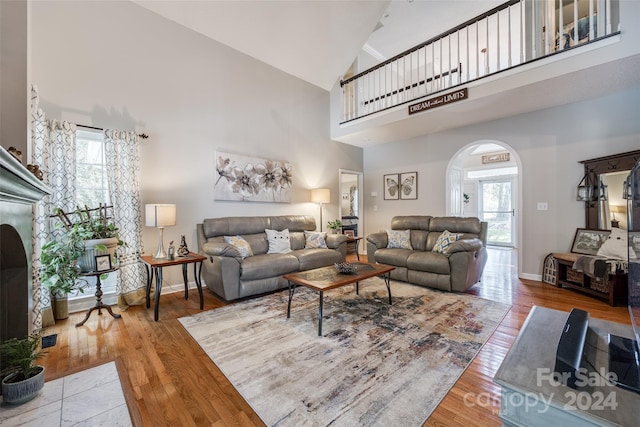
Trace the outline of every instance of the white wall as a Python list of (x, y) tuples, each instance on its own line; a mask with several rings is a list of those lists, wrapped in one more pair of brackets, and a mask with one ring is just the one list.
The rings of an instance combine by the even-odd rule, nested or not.
[[(575, 201), (576, 187), (583, 174), (583, 166), (577, 161), (640, 149), (640, 122), (637, 115), (640, 110), (640, 87), (595, 99), (462, 128), (423, 136), (409, 140), (364, 149), (365, 179), (365, 235), (388, 227), (393, 215), (408, 214), (445, 215), (445, 175), (448, 162), (463, 146), (479, 140), (497, 140), (506, 143), (516, 151), (522, 162), (522, 207), (523, 234), (520, 243), (523, 277), (540, 276), (543, 258), (550, 252), (569, 251), (576, 228), (585, 226), (583, 203)], [(382, 176), (388, 173), (418, 171), (418, 199), (414, 201), (383, 201)], [(537, 202), (548, 202), (549, 211), (536, 211)], [(371, 192), (377, 192), (377, 197), (371, 197)]]
[[(184, 28), (132, 3), (104, 1), (78, 2), (34, 2), (32, 9), (32, 80), (39, 88), (42, 107), (48, 117), (73, 121), (80, 124), (144, 132), (151, 137), (141, 143), (142, 203), (177, 203), (178, 225), (165, 229), (165, 247), (172, 238), (178, 245), (181, 233), (185, 235), (190, 249), (196, 250), (195, 226), (205, 218), (244, 215), (310, 214), (319, 217), (318, 205), (310, 203), (309, 188), (325, 187), (332, 190), (332, 203), (324, 206), (323, 220), (337, 218), (339, 200), (338, 169), (362, 170), (362, 149), (329, 140), (329, 96), (327, 92)], [(226, 202), (213, 201), (216, 149), (270, 159), (286, 160), (292, 163), (294, 175), (293, 201), (289, 204)], [(157, 244), (157, 230), (144, 228), (145, 253), (153, 253)], [(180, 283), (179, 269), (170, 269), (164, 275), (169, 283)]]
[(28, 32), (29, 6), (28, 2), (0, 1), (0, 55), (1, 59), (0, 64), (0, 144), (5, 150), (13, 146), (22, 152), (23, 164), (27, 165), (27, 149), (29, 137), (30, 122), (29, 107), (30, 91), (27, 84), (28, 78), (29, 40)]
[[(332, 203), (324, 207), (324, 221), (338, 217), (338, 169), (363, 170), (363, 150), (329, 140), (329, 97), (328, 93), (186, 29), (129, 2), (67, 2), (50, 1), (32, 3), (32, 81), (40, 87), (41, 106), (49, 116), (88, 125), (143, 131), (151, 136), (141, 146), (142, 203), (177, 203), (178, 225), (165, 231), (165, 244), (185, 233), (189, 247), (195, 250), (195, 224), (210, 216), (302, 213), (318, 216), (319, 208), (309, 202), (308, 188), (325, 187), (332, 189)], [(640, 88), (628, 92), (408, 140), (364, 149), (365, 185), (364, 195), (366, 227), (362, 236), (388, 226), (393, 214), (445, 214), (445, 173), (448, 162), (459, 149), (472, 142), (485, 139), (501, 140), (516, 150), (522, 161), (523, 187), (523, 274), (540, 274), (542, 260), (548, 252), (568, 250), (576, 228), (584, 226), (583, 204), (575, 201), (575, 188), (583, 173), (577, 161), (639, 148), (640, 123), (637, 119)], [(292, 204), (213, 202), (214, 154), (216, 149), (293, 162), (295, 178)], [(418, 199), (414, 201), (383, 201), (382, 185), (383, 173), (419, 171)], [(157, 243), (157, 230), (144, 228), (145, 252), (153, 252)], [(177, 269), (164, 277), (172, 283), (181, 282)], [(535, 211), (538, 201), (548, 201), (549, 211)]]

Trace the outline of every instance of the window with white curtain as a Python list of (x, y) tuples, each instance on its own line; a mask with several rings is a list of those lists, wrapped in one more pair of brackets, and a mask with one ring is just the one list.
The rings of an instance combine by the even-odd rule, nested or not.
[(97, 207), (101, 204), (109, 204), (109, 198), (105, 165), (104, 142), (103, 132), (95, 131), (78, 130), (76, 134), (76, 189), (75, 200), (78, 205), (93, 208)]
[[(74, 197), (76, 205), (83, 207), (95, 208), (102, 204), (110, 205), (110, 201), (107, 181), (104, 142), (104, 136), (102, 132), (97, 130), (79, 129), (76, 133), (76, 193)], [(69, 296), (70, 306), (71, 311), (81, 310), (92, 307), (95, 303), (95, 278), (87, 278), (90, 285), (81, 293)], [(116, 274), (111, 273), (102, 281), (103, 300), (108, 304), (116, 302)]]

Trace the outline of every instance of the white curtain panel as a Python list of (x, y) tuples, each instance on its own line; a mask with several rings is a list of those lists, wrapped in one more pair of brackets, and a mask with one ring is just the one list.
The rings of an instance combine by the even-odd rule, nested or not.
[(104, 134), (107, 177), (110, 197), (114, 210), (115, 223), (119, 230), (121, 240), (125, 241), (127, 245), (118, 249), (119, 273), (119, 280), (117, 286), (118, 295), (126, 294), (146, 287), (146, 272), (139, 258), (142, 247), (142, 217), (140, 196), (139, 173), (140, 168), (138, 140), (135, 132), (129, 132), (113, 130), (105, 130)]
[(31, 98), (32, 120), (32, 150), (31, 163), (39, 166), (43, 173), (43, 182), (52, 189), (52, 194), (44, 197), (41, 201), (33, 205), (32, 216), (33, 225), (32, 238), (33, 247), (32, 262), (33, 286), (33, 317), (34, 329), (42, 327), (42, 313), (44, 308), (50, 307), (50, 297), (48, 292), (41, 286), (40, 271), (41, 266), (39, 256), (42, 247), (50, 238), (53, 228), (53, 224), (50, 217), (54, 208), (59, 207), (66, 211), (72, 210), (76, 207), (73, 198), (76, 189), (75, 170), (76, 144), (75, 145), (76, 125), (69, 122), (53, 120), (46, 120), (45, 114), (39, 107), (39, 99), (37, 87), (33, 86)]
[[(32, 236), (33, 250), (33, 268), (34, 328), (40, 329), (43, 325), (43, 311), (51, 308), (50, 294), (41, 285), (40, 272), (41, 266), (39, 258), (42, 247), (51, 237), (55, 220), (50, 218), (54, 208), (60, 208), (67, 212), (74, 210), (76, 206), (74, 198), (76, 191), (76, 127), (74, 123), (46, 119), (44, 112), (39, 107), (39, 95), (35, 84), (32, 88), (31, 102), (32, 118), (32, 151), (31, 163), (39, 166), (43, 173), (43, 182), (52, 188), (52, 195), (46, 196), (33, 207), (33, 232)], [(108, 186), (116, 224), (120, 231), (120, 238), (128, 244), (117, 251), (120, 269), (118, 274), (117, 291), (119, 295), (138, 290), (146, 286), (146, 273), (139, 259), (142, 246), (142, 234), (140, 226), (142, 219), (139, 186), (139, 155), (136, 133), (105, 129), (104, 135)]]

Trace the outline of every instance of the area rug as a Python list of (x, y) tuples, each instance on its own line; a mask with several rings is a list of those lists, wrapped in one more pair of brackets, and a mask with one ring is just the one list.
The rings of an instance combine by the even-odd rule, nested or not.
[(318, 292), (298, 287), (293, 298), (290, 320), (286, 318), (288, 291), (283, 291), (179, 319), (182, 324), (266, 424), (270, 426), (421, 426), (485, 343), (508, 311), (510, 306), (468, 295), (440, 292), (395, 281), (391, 282), (393, 305), (389, 306), (386, 286), (380, 277), (360, 282), (360, 295), (355, 295), (355, 285), (325, 292), (322, 338), (317, 335)]

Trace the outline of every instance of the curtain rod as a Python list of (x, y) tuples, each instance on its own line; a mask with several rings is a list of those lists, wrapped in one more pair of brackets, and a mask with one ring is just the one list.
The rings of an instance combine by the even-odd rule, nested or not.
[[(88, 125), (76, 124), (76, 126), (95, 130), (104, 131), (104, 129), (99, 127), (89, 126)], [(140, 138), (145, 139), (149, 138), (149, 136), (144, 133), (140, 133), (142, 134), (137, 134)]]

